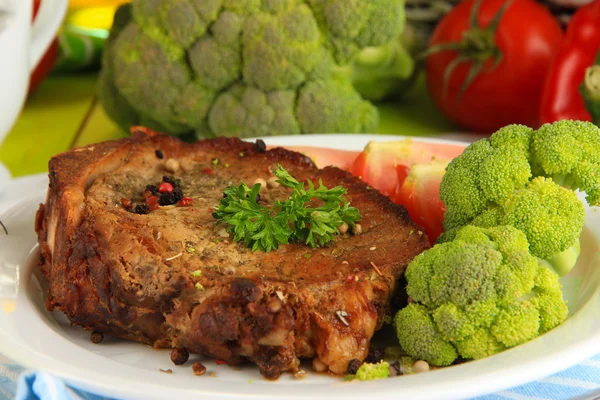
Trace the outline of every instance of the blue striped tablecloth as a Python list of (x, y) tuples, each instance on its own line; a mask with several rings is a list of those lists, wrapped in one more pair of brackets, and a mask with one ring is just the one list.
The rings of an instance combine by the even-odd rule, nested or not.
[[(567, 399), (588, 400), (600, 400), (600, 354), (594, 357), (568, 369), (546, 378), (517, 387), (493, 394), (476, 398), (476, 400), (563, 400)], [(107, 400), (106, 398), (79, 391), (65, 386), (61, 381), (48, 374), (31, 371), (24, 371), (22, 367), (12, 364), (0, 364), (0, 400), (16, 399), (21, 400), (32, 400), (36, 399), (45, 400)]]

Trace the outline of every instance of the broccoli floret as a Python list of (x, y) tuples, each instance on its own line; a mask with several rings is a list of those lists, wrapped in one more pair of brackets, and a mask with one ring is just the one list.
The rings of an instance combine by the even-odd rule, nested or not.
[(362, 381), (383, 379), (389, 377), (389, 364), (384, 361), (376, 364), (368, 363), (363, 363), (359, 368), (356, 373), (355, 378)]
[(300, 126), (293, 112), (293, 107), (295, 100), (295, 91), (276, 91), (266, 94), (258, 89), (239, 84), (220, 95), (209, 114), (209, 123), (210, 131), (220, 136), (242, 136), (246, 134), (253, 136), (265, 136), (279, 134), (291, 135), (300, 133)]
[(347, 64), (362, 49), (366, 47), (376, 47), (392, 41), (397, 38), (401, 31), (404, 18), (404, 1), (389, 0), (354, 1), (340, 0), (307, 0), (314, 13), (316, 18), (324, 33), (329, 47), (333, 52), (336, 61), (342, 64)]
[(317, 64), (321, 44), (319, 28), (309, 7), (303, 3), (295, 7), (277, 14), (259, 13), (248, 18), (245, 25), (243, 35), (243, 57), (244, 61), (243, 76), (245, 83), (256, 86), (265, 91), (295, 89), (307, 80), (307, 77)]
[(534, 134), (531, 148), (533, 169), (536, 174), (551, 177), (558, 183), (574, 190), (579, 189), (587, 193), (586, 201), (589, 205), (594, 206), (600, 205), (600, 128), (589, 122), (564, 120), (550, 124), (545, 124)]
[(451, 240), (453, 230), (469, 224), (484, 227), (503, 225), (513, 226), (525, 232), (533, 255), (540, 258), (562, 275), (568, 273), (575, 265), (579, 252), (579, 238), (584, 224), (585, 208), (573, 190), (577, 189), (586, 190), (588, 203), (595, 206), (600, 192), (600, 130), (591, 123), (568, 121), (563, 121), (552, 124), (548, 124), (536, 131), (524, 126), (510, 125), (494, 133), (490, 138), (477, 141), (465, 149), (464, 153), (450, 162), (440, 185), (440, 196), (447, 209), (443, 224), (446, 231), (439, 241)]
[(188, 54), (191, 67), (199, 83), (206, 87), (215, 91), (222, 90), (241, 78), (242, 74), (241, 34), (244, 21), (243, 17), (238, 14), (228, 11), (223, 11), (210, 29), (211, 35), (206, 35), (191, 46)]
[(550, 259), (577, 243), (584, 224), (585, 210), (583, 205), (574, 192), (558, 185), (549, 178), (536, 177), (524, 188), (516, 191), (506, 202), (503, 209), (504, 214), (500, 219), (500, 223), (513, 226), (523, 231), (527, 236), (530, 246), (531, 253), (542, 259)]
[[(333, 79), (308, 82), (300, 91), (296, 108), (296, 113), (302, 132), (355, 133), (375, 131), (379, 121), (379, 116), (376, 108), (370, 103), (363, 100), (348, 81), (334, 77)], [(338, 99), (345, 99), (342, 103)]]
[(180, 57), (186, 48), (193, 44), (198, 38), (205, 34), (209, 24), (213, 22), (217, 15), (220, 7), (220, 0), (208, 0), (202, 7), (196, 7), (197, 3), (185, 0), (172, 0), (168, 1), (160, 0), (132, 0), (133, 16), (145, 34), (164, 46), (166, 50), (176, 58)]
[(115, 55), (112, 64), (114, 83), (119, 92), (141, 115), (148, 116), (162, 125), (166, 131), (176, 134), (186, 133), (190, 126), (196, 126), (202, 123), (207, 115), (216, 93), (205, 87), (194, 78), (185, 58), (174, 58), (165, 47), (145, 34), (136, 24), (130, 24), (125, 27), (116, 40), (112, 51)]
[(439, 366), (450, 365), (459, 356), (466, 359), (477, 359), (489, 356), (532, 339), (555, 327), (566, 318), (568, 310), (562, 296), (558, 275), (546, 267), (529, 252), (527, 238), (523, 232), (511, 226), (484, 228), (468, 225), (454, 231), (452, 240), (438, 244), (413, 259), (406, 270), (407, 292), (413, 302), (395, 315), (395, 325), (400, 345), (411, 356)]
[[(223, 135), (247, 136), (299, 133), (334, 132), (375, 132), (378, 125), (378, 111), (372, 104), (364, 100), (352, 85), (352, 76), (344, 68), (362, 49), (380, 46), (384, 49), (399, 36), (404, 20), (403, 0), (380, 0), (365, 2), (346, 0), (323, 1), (319, 0), (134, 0), (118, 11), (103, 57), (103, 69), (98, 86), (99, 97), (109, 116), (125, 129), (140, 124), (175, 135), (196, 134), (199, 138)], [(398, 58), (398, 69), (408, 62), (403, 58)], [(257, 104), (248, 104), (254, 98)]]
[[(402, 28), (402, 33), (393, 41), (374, 47), (367, 47), (358, 52), (349, 66), (353, 85), (364, 99), (377, 102), (389, 98), (397, 98), (410, 86), (415, 76), (415, 63), (405, 43), (406, 39)], [(404, 9), (402, 9), (401, 21), (404, 21)]]
[(425, 306), (416, 303), (412, 303), (396, 314), (394, 321), (397, 330), (400, 343), (406, 353), (416, 356), (433, 364), (439, 366), (444, 366), (449, 365), (457, 358), (458, 354), (454, 346), (443, 338), (436, 327), (430, 312)]

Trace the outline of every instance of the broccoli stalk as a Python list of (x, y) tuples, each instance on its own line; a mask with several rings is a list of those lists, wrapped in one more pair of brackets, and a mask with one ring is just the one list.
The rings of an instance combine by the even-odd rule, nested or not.
[(572, 268), (576, 263), (581, 251), (580, 241), (578, 238), (575, 243), (570, 247), (554, 256), (546, 260), (541, 260), (547, 264), (547, 266), (557, 272), (561, 276), (566, 275)]
[(412, 55), (407, 48), (407, 36), (404, 27), (405, 13), (403, 8), (400, 17), (401, 25), (401, 32), (395, 40), (376, 47), (368, 47), (361, 50), (354, 58), (349, 66), (353, 85), (363, 98), (377, 102), (387, 98), (400, 96), (412, 83), (415, 73), (415, 63)]
[(363, 98), (375, 102), (383, 100), (389, 97), (398, 96), (404, 91), (402, 89), (410, 85), (415, 69), (415, 64), (412, 57), (403, 45), (401, 37), (395, 41), (379, 47), (370, 47), (363, 50), (355, 57), (351, 66), (351, 77), (353, 85)]
[[(398, 10), (397, 20), (399, 24), (396, 27), (398, 34), (394, 39), (378, 45), (365, 47), (355, 53), (350, 62), (337, 65), (336, 72), (346, 80), (351, 81), (355, 89), (363, 98), (374, 102), (378, 102), (390, 98), (397, 98), (407, 91), (416, 78), (414, 57), (415, 53), (410, 49), (413, 39), (410, 32), (404, 29), (405, 12), (403, 7)], [(400, 0), (400, 4), (404, 5), (404, 0)]]
[(413, 302), (398, 312), (394, 321), (400, 345), (411, 356), (439, 366), (450, 365), (459, 356), (466, 359), (477, 359), (489, 356), (528, 341), (554, 328), (567, 318), (568, 310), (562, 295), (558, 275), (546, 267), (530, 253), (526, 236), (523, 232), (511, 226), (499, 226), (491, 228), (475, 227), (469, 225), (454, 231), (452, 240), (434, 246), (411, 261), (406, 270), (407, 292)]
[(440, 196), (446, 207), (444, 222), (445, 234), (440, 237), (441, 242), (453, 238), (453, 230), (469, 224), (484, 227), (508, 225), (518, 228), (526, 234), (532, 254), (541, 259), (561, 275), (568, 273), (576, 263), (579, 252), (579, 237), (583, 228), (586, 210), (574, 190), (586, 191), (587, 204), (594, 206), (600, 204), (600, 129), (591, 123), (575, 121), (561, 121), (553, 124), (546, 124), (536, 131), (524, 126), (511, 125), (499, 130), (488, 139), (483, 139), (472, 144), (461, 155), (450, 162), (440, 185)]

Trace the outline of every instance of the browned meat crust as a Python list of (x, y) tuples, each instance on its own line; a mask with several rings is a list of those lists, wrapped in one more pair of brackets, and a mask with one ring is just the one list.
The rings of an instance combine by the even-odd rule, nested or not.
[[(274, 378), (287, 371), (296, 371), (300, 358), (317, 357), (335, 373), (343, 373), (349, 360), (366, 358), (372, 334), (382, 325), (396, 281), (412, 258), (428, 247), (427, 239), (409, 219), (405, 210), (348, 173), (336, 168), (317, 169), (309, 159), (297, 153), (281, 149), (259, 152), (253, 144), (234, 139), (221, 138), (189, 144), (144, 129), (136, 131), (131, 138), (88, 146), (58, 155), (50, 161), (50, 183), (46, 203), (40, 206), (36, 220), (36, 231), (40, 242), (42, 271), (50, 283), (47, 304), (49, 310), (56, 308), (64, 312), (72, 322), (86, 328), (161, 347), (180, 347), (234, 364), (247, 360), (256, 363), (265, 377)], [(276, 253), (253, 252), (225, 237), (222, 227), (215, 225), (210, 209), (217, 205), (226, 186), (270, 177), (270, 171), (279, 162), (298, 179), (321, 179), (329, 187), (341, 185), (349, 189), (347, 197), (363, 216), (361, 235), (341, 234), (329, 247), (315, 249), (299, 244), (282, 246)], [(143, 216), (127, 211), (121, 203), (121, 198), (140, 199), (146, 185), (160, 183), (168, 159), (176, 159), (180, 166), (175, 175), (182, 180), (184, 194), (194, 198), (194, 206), (157, 210)], [(284, 189), (274, 188), (262, 193), (265, 202), (286, 196)], [(161, 150), (166, 157), (158, 159), (155, 150)], [(201, 277), (191, 273), (202, 270)], [(194, 287), (199, 282), (205, 290)]]

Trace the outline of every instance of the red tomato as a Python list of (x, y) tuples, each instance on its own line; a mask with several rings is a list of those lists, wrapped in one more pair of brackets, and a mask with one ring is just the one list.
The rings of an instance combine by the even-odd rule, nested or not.
[[(492, 132), (510, 123), (521, 123), (536, 128), (539, 124), (539, 112), (544, 81), (551, 62), (559, 47), (563, 36), (559, 23), (545, 7), (533, 0), (513, 0), (500, 20), (499, 26), (495, 33), (489, 33), (488, 42), (503, 54), (495, 67), (493, 57), (485, 58), (484, 68), (466, 89), (461, 98), (459, 94), (472, 62), (461, 63), (453, 70), (447, 83), (447, 95), (444, 94), (444, 75), (459, 54), (453, 50), (444, 50), (428, 56), (426, 62), (426, 74), (429, 91), (438, 107), (452, 120), (463, 127), (476, 132)], [(475, 30), (469, 28), (469, 19), (475, 0), (467, 0), (454, 7), (437, 25), (431, 37), (429, 46), (458, 42), (472, 35)], [(486, 0), (481, 3), (477, 18), (480, 27), (486, 28), (507, 0)], [(480, 45), (483, 40), (470, 40)], [(493, 49), (487, 48), (487, 54), (493, 53)]]
[[(287, 146), (284, 148), (301, 153), (309, 157), (314, 162), (317, 167), (322, 168), (326, 166), (336, 166), (341, 169), (349, 171), (354, 161), (360, 152), (356, 151), (339, 150), (327, 148), (304, 146)], [(280, 146), (268, 146), (269, 150)]]
[[(57, 39), (55, 39), (50, 46), (34, 70), (31, 75), (28, 93), (31, 94), (48, 75), (51, 71), (57, 58), (58, 58), (59, 46)], [(35, 19), (41, 3), (41, 0), (34, 0), (34, 7), (33, 18)]]
[(440, 144), (414, 141), (409, 138), (401, 141), (387, 142), (370, 142), (362, 153), (355, 160), (350, 171), (355, 175), (361, 177), (366, 182), (387, 196), (393, 195), (404, 180), (413, 164), (418, 163), (427, 163), (436, 158), (451, 159), (461, 154), (464, 149), (463, 145)]
[(413, 221), (424, 228), (432, 245), (443, 231), (442, 224), (446, 208), (440, 198), (440, 183), (449, 160), (436, 160), (425, 164), (414, 164), (410, 170), (409, 174), (405, 175), (406, 167), (401, 165), (397, 167), (398, 175), (405, 178), (402, 185), (398, 187), (392, 198), (395, 203), (404, 205)]

